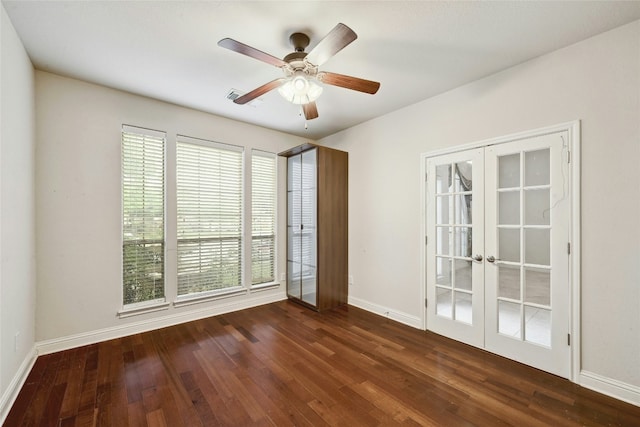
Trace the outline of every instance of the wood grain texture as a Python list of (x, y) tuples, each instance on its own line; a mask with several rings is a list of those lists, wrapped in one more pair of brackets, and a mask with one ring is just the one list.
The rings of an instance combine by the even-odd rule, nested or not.
[[(278, 154), (281, 156), (290, 157), (309, 150), (316, 149), (316, 191), (316, 246), (316, 304), (308, 304), (297, 296), (289, 294), (290, 298), (313, 309), (320, 311), (329, 310), (347, 303), (348, 297), (348, 153), (330, 148), (307, 143)], [(287, 239), (288, 245), (291, 239)]]
[(318, 112), (317, 106), (315, 102), (309, 102), (309, 103), (302, 105), (303, 112), (306, 120), (311, 120), (319, 117)]
[(318, 263), (317, 267), (318, 285), (318, 299), (317, 308), (321, 311), (334, 308), (347, 303), (348, 285), (348, 153), (324, 147), (318, 147), (318, 188), (317, 215), (318, 232), (317, 237), (317, 249)]
[(417, 330), (350, 306), (319, 313), (288, 301), (271, 304), (39, 357), (7, 418), (4, 426), (174, 426), (497, 426), (640, 426), (640, 408), (583, 388), (571, 382), (431, 333)]
[(370, 94), (376, 94), (380, 87), (380, 83), (378, 82), (336, 73), (328, 72), (318, 72), (317, 79), (323, 83)]

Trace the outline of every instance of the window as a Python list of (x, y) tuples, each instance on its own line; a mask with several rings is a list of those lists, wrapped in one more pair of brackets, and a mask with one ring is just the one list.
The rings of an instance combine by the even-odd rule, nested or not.
[(276, 154), (253, 150), (251, 159), (252, 181), (252, 236), (251, 255), (252, 285), (273, 282), (275, 278), (275, 238), (276, 216)]
[(161, 132), (127, 126), (122, 127), (122, 214), (123, 236), (123, 302), (125, 306), (148, 302), (164, 301), (165, 294), (164, 281), (164, 158), (166, 135)]
[(242, 211), (243, 189), (243, 148), (178, 135), (176, 151), (177, 157), (177, 249), (178, 297), (190, 296), (242, 286)]

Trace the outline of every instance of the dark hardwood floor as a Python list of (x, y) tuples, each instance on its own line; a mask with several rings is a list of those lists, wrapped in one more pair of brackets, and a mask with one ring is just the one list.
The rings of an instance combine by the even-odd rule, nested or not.
[(375, 426), (412, 425), (465, 426), (476, 425), (559, 426), (594, 425), (640, 426), (640, 408), (584, 389), (568, 381), (424, 331), (417, 330), (350, 306), (319, 314), (287, 301), (268, 305), (39, 357), (6, 421), (5, 426), (289, 426)]

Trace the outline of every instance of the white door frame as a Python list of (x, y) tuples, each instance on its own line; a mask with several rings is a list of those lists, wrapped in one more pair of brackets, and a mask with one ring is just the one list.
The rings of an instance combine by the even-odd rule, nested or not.
[[(421, 215), (420, 253), (421, 259), (421, 283), (420, 290), (421, 302), (426, 300), (426, 238), (427, 234), (426, 213), (426, 160), (431, 157), (499, 144), (564, 131), (568, 133), (568, 144), (569, 180), (569, 192), (571, 200), (570, 226), (570, 239), (571, 253), (569, 259), (569, 266), (571, 353), (571, 381), (578, 382), (580, 370), (581, 350), (581, 309), (580, 305), (581, 287), (581, 224), (580, 219), (581, 205), (580, 194), (581, 158), (580, 149), (581, 143), (580, 120), (573, 121), (498, 137), (448, 148), (435, 150), (421, 154), (420, 159), (421, 180), (420, 187)], [(427, 317), (426, 304), (422, 303), (421, 320), (423, 329), (427, 330)]]

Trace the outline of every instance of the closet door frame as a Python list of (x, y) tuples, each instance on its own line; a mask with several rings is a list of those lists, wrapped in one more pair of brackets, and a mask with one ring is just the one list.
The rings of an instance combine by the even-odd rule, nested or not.
[(570, 248), (569, 265), (570, 309), (571, 375), (570, 380), (577, 382), (579, 378), (581, 353), (581, 325), (580, 298), (581, 294), (580, 261), (581, 257), (580, 212), (580, 120), (568, 122), (546, 127), (507, 135), (453, 147), (422, 153), (420, 159), (420, 180), (421, 232), (419, 236), (421, 251), (421, 279), (420, 294), (422, 303), (421, 320), (423, 329), (427, 331), (427, 311), (426, 307), (427, 281), (427, 229), (426, 216), (427, 184), (427, 159), (432, 157), (496, 145), (558, 132), (566, 131), (568, 136), (566, 158), (568, 165), (569, 196), (571, 199), (569, 232)]

